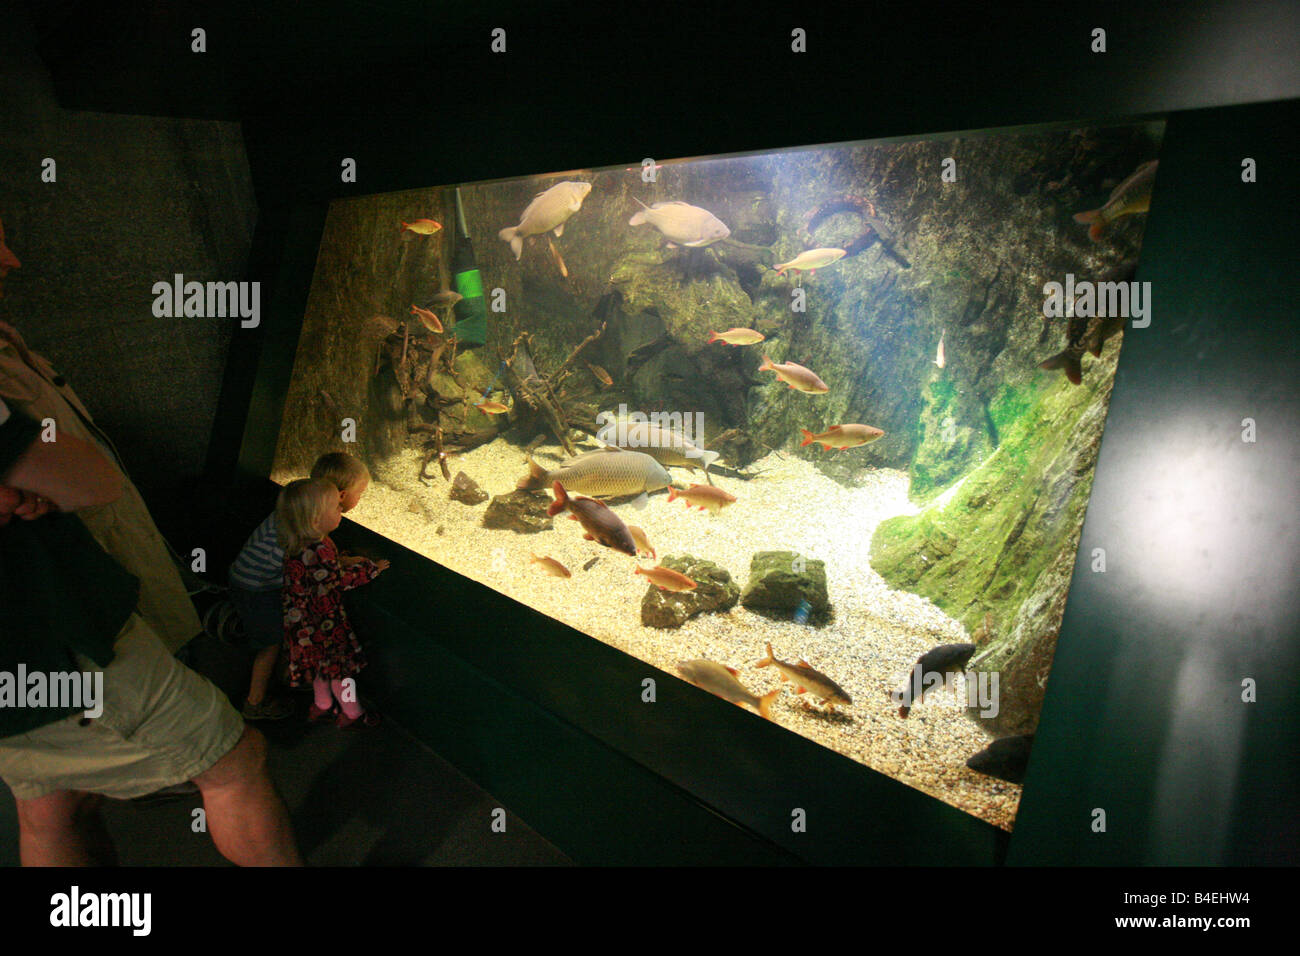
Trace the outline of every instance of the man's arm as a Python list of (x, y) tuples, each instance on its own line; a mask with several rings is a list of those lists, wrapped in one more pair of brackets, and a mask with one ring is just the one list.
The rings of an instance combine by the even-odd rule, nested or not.
[(38, 441), (39, 430), (34, 421), (21, 413), (13, 412), (0, 400), (0, 484), (27, 491), (37, 496), (49, 499), (58, 508), (65, 511), (109, 503), (121, 496), (124, 480), (112, 464), (92, 444), (65, 433), (54, 442)]

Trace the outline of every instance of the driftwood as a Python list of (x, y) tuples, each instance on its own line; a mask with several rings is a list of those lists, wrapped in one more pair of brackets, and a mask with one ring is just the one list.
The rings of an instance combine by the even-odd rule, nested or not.
[(542, 418), (569, 456), (575, 453), (569, 438), (564, 411), (549, 382), (537, 373), (530, 354), (531, 335), (522, 332), (514, 341), (510, 358), (503, 358), (503, 371), (507, 387), (513, 396), (517, 405), (521, 404), (530, 412)]
[(496, 430), (476, 431), (459, 431), (447, 433), (438, 425), (423, 423), (410, 425), (410, 431), (414, 434), (426, 434), (430, 436), (424, 443), (426, 454), (421, 462), (419, 476), (423, 479), (431, 479), (435, 476), (428, 473), (428, 467), (433, 461), (437, 460), (445, 480), (451, 481), (449, 461), (452, 454), (464, 452), (493, 440), (497, 434)]

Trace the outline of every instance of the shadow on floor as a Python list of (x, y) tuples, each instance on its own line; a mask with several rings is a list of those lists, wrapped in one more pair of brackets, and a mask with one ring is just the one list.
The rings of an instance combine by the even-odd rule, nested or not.
[[(296, 715), (285, 720), (256, 724), (268, 739), (270, 772), (288, 806), (300, 848), (307, 863), (314, 866), (491, 865), (572, 865), (567, 857), (507, 810), (505, 832), (492, 832), (493, 811), (501, 805), (443, 759), (390, 722), (373, 729), (340, 731), (331, 724), (309, 725), (305, 718), (311, 695), (299, 695)], [(107, 800), (105, 818), (123, 866), (228, 866), (205, 832), (193, 831), (194, 810), (202, 805), (196, 793), (155, 803)], [(247, 674), (246, 654), (210, 638), (199, 638), (187, 648), (186, 661), (236, 699)], [(0, 866), (18, 864), (15, 806), (8, 788), (0, 783)]]

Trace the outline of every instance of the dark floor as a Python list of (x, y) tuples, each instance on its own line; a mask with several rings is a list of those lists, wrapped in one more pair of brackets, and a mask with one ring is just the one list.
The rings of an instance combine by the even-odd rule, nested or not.
[[(309, 725), (304, 718), (310, 695), (298, 698), (299, 714), (286, 720), (256, 724), (270, 742), (270, 771), (290, 810), (299, 845), (309, 866), (395, 865), (567, 865), (572, 861), (507, 810), (505, 832), (492, 831), (493, 810), (501, 805), (444, 760), (390, 722), (366, 731), (340, 731), (331, 725)], [(147, 805), (126, 801), (108, 801), (105, 816), (123, 865), (204, 866), (227, 865), (206, 834), (192, 832), (192, 810), (202, 805), (196, 794)], [(245, 654), (215, 640), (202, 637), (191, 645), (189, 663), (233, 695), (245, 672)], [(8, 788), (0, 783), (0, 866), (18, 864), (15, 806)]]

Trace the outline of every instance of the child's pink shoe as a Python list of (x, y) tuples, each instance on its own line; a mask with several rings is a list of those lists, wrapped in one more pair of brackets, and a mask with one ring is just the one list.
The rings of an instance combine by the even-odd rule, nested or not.
[(340, 729), (354, 728), (359, 729), (366, 729), (378, 726), (382, 721), (381, 715), (372, 710), (365, 712), (356, 718), (349, 718), (344, 714), (340, 714), (336, 726)]
[(327, 709), (321, 709), (313, 702), (308, 711), (308, 722), (316, 722), (331, 716), (334, 714), (336, 709), (334, 705)]

